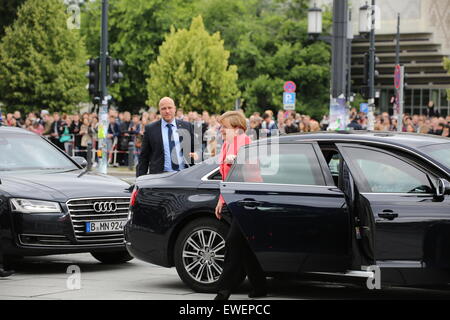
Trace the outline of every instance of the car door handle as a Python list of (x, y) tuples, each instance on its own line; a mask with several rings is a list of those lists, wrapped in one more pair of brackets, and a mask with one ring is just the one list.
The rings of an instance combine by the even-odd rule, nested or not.
[(384, 210), (383, 212), (379, 213), (378, 214), (379, 217), (385, 219), (389, 220), (393, 220), (399, 216), (398, 213), (396, 213), (391, 210)]
[(237, 200), (238, 205), (249, 208), (255, 208), (261, 205), (262, 203), (262, 202), (254, 200), (255, 199), (246, 199), (238, 201)]

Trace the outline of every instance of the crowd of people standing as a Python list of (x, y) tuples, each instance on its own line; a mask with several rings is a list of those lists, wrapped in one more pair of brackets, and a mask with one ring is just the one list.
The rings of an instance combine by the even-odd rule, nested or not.
[[(89, 143), (95, 151), (98, 145), (99, 116), (96, 112), (77, 114), (70, 114), (55, 112), (50, 114), (47, 110), (43, 110), (39, 113), (31, 112), (23, 116), (20, 111), (9, 113), (2, 119), (3, 125), (23, 128), (46, 137), (56, 145), (70, 154), (86, 157)], [(119, 112), (111, 107), (108, 113), (109, 125), (106, 138), (110, 165), (128, 165), (128, 150), (131, 141), (134, 145), (135, 151), (135, 162), (137, 162), (146, 125), (161, 119), (160, 113), (150, 111), (132, 115), (129, 111)], [(246, 118), (248, 128), (246, 133), (254, 140), (271, 136), (275, 134), (286, 134), (300, 132), (313, 132), (326, 130), (329, 124), (329, 117), (325, 115), (320, 121), (309, 116), (291, 111), (279, 110), (276, 114), (271, 110), (267, 110), (263, 113), (255, 112)], [(197, 135), (201, 134), (200, 140), (205, 157), (215, 156), (220, 150), (220, 125), (218, 121), (219, 115), (211, 114), (207, 111), (200, 113), (193, 111), (185, 112), (179, 107), (176, 112), (176, 119), (186, 121), (192, 124)], [(425, 133), (450, 137), (450, 116), (442, 117), (435, 108), (431, 101), (423, 115), (404, 115), (402, 131), (407, 132)], [(385, 131), (397, 131), (397, 118), (384, 112), (375, 116), (374, 130)], [(348, 128), (356, 130), (364, 130), (368, 128), (368, 115), (362, 112), (357, 112), (354, 107), (349, 113)]]

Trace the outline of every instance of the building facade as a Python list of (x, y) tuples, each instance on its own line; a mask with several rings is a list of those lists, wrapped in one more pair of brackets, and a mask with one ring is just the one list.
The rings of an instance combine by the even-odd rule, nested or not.
[[(450, 0), (375, 0), (379, 11), (379, 21), (376, 32), (376, 54), (380, 61), (376, 68), (380, 76), (375, 80), (376, 84), (377, 96), (376, 102), (378, 111), (392, 113), (393, 106), (391, 102), (394, 95), (394, 73), (396, 54), (397, 17), (400, 12), (400, 63), (405, 66), (406, 77), (405, 81), (406, 85), (404, 95), (404, 112), (412, 114), (423, 114), (429, 101), (433, 101), (443, 116), (450, 114), (450, 105), (448, 93), (450, 92), (450, 75), (444, 68), (444, 58), (450, 58)], [(352, 43), (352, 57), (351, 61), (352, 83), (352, 92), (359, 92), (362, 85), (364, 64), (364, 53), (368, 51), (369, 45), (368, 39), (355, 39)], [(354, 35), (358, 35), (359, 23), (359, 8), (367, 2), (364, 0), (349, 0), (349, 6), (352, 12), (353, 21), (352, 26)], [(332, 0), (310, 1), (322, 7), (332, 6)]]

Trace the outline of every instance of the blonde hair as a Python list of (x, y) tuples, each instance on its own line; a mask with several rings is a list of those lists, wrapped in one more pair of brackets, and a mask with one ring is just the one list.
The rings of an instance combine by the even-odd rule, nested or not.
[(245, 131), (247, 130), (247, 122), (245, 117), (241, 112), (237, 111), (228, 111), (223, 114), (218, 118), (218, 122), (222, 124), (223, 120), (227, 119), (232, 127), (235, 128), (239, 128)]

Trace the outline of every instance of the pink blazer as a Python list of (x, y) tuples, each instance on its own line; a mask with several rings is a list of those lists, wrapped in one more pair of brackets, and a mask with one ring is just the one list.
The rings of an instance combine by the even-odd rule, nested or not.
[[(222, 176), (222, 180), (225, 180), (231, 168), (232, 164), (225, 163), (226, 157), (230, 155), (236, 155), (241, 147), (250, 143), (251, 143), (251, 139), (245, 134), (243, 133), (235, 137), (231, 145), (226, 141), (223, 143), (219, 157), (219, 162), (220, 166), (219, 169)], [(223, 205), (225, 202), (221, 194), (220, 197), (220, 201)]]

